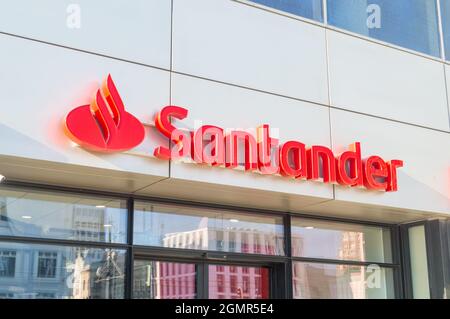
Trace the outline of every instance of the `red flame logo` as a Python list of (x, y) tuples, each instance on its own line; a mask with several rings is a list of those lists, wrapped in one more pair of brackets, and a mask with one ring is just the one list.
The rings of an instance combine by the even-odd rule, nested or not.
[(142, 123), (136, 118), (125, 110), (122, 100), (110, 75), (108, 75), (106, 82), (101, 89), (97, 91), (95, 98), (90, 105), (85, 105), (77, 107), (68, 114), (65, 120), (66, 131), (69, 137), (75, 142), (81, 146), (94, 151), (105, 152), (116, 152), (128, 150), (140, 144), (144, 138), (145, 132)]

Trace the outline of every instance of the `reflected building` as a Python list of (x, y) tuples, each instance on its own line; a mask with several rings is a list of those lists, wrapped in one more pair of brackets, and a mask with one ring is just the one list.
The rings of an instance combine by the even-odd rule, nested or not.
[(105, 236), (104, 225), (106, 224), (104, 212), (105, 208), (100, 208), (88, 206), (80, 206), (74, 205), (73, 210), (71, 224), (72, 225), (68, 228), (73, 230), (73, 235), (75, 240), (91, 241), (100, 242), (105, 242)]
[(163, 247), (219, 251), (271, 255), (284, 255), (284, 248), (283, 239), (278, 237), (271, 231), (266, 231), (259, 229), (253, 229), (249, 227), (229, 227), (226, 229), (208, 224), (208, 217), (203, 217), (197, 229), (190, 231), (178, 232), (166, 234), (163, 239)]
[[(341, 264), (335, 266), (316, 263), (294, 263), (293, 268), (293, 290), (294, 298), (327, 298), (362, 299), (366, 298), (365, 269), (363, 266), (350, 266)], [(338, 255), (338, 259), (343, 260), (359, 260), (364, 261), (365, 256), (364, 245), (364, 234), (360, 232), (353, 232), (349, 231), (340, 233), (341, 236)], [(301, 238), (297, 238), (292, 245), (301, 245), (294, 247), (299, 254), (303, 256), (301, 244), (303, 242)]]
[(293, 293), (295, 299), (316, 298), (337, 298), (336, 292), (337, 284), (335, 271), (331, 271), (325, 268), (317, 267), (314, 265), (306, 263), (294, 263), (293, 270)]
[(81, 257), (79, 254), (75, 260), (74, 272), (73, 287), (73, 299), (90, 299), (91, 295), (91, 288), (92, 284), (91, 275), (91, 268), (89, 264), (86, 264), (84, 258)]
[[(94, 249), (78, 247), (72, 248), (59, 246), (37, 245), (10, 245), (4, 241), (0, 246), (0, 298), (28, 299), (41, 298), (79, 298), (83, 299), (94, 298), (123, 297), (124, 291), (123, 280), (113, 280), (123, 277), (123, 272), (118, 264), (123, 264), (123, 255), (118, 256), (112, 250)], [(63, 229), (59, 228), (50, 228), (45, 231), (50, 237), (64, 233), (68, 238), (81, 241), (99, 241), (104, 240), (104, 214), (98, 212), (105, 209), (74, 204), (71, 225)], [(6, 199), (2, 198), (0, 202), (0, 226), (2, 233), (11, 235), (23, 233), (32, 234), (41, 234), (42, 230), (39, 226), (16, 219), (9, 218), (7, 210)], [(71, 229), (69, 235), (67, 229)]]
[(41, 298), (57, 298), (61, 291), (67, 291), (66, 279), (70, 273), (70, 268), (65, 268), (66, 258), (61, 252), (59, 248), (49, 250), (47, 246), (36, 246), (40, 249), (33, 249), (27, 246), (13, 247), (9, 246), (7, 242), (0, 245), (0, 298), (28, 299)]
[[(338, 295), (346, 298), (363, 299), (367, 298), (365, 278), (365, 267), (361, 266), (352, 266), (338, 265), (336, 277), (338, 278)], [(360, 232), (349, 232), (342, 232), (341, 248), (339, 254), (339, 258), (343, 260), (352, 260), (365, 261), (364, 233)]]

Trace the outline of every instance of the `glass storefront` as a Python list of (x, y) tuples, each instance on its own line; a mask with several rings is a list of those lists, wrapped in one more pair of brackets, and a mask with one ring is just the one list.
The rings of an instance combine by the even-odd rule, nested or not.
[(391, 232), (390, 228), (348, 223), (337, 223), (333, 221), (315, 220), (303, 218), (292, 218), (291, 224), (292, 242), (292, 256), (301, 257), (342, 260), (366, 262), (366, 261), (388, 263), (392, 262)]
[(1, 242), (0, 243), (0, 298), (23, 299), (113, 299), (124, 298), (125, 259), (126, 251), (122, 249), (51, 245), (10, 242)]
[(127, 210), (125, 201), (109, 198), (52, 193), (40, 191), (22, 191), (5, 189), (0, 192), (0, 215), (1, 221), (0, 236), (11, 236), (60, 239), (112, 243), (125, 243), (127, 236)]
[(307, 298), (320, 299), (390, 299), (395, 298), (393, 268), (383, 268), (376, 265), (371, 266), (316, 263), (293, 262), (293, 278), (294, 298), (303, 299)]
[(197, 298), (235, 299), (298, 298), (396, 298), (399, 293), (394, 286), (395, 280), (401, 275), (396, 251), (393, 244), (393, 227), (304, 217), (294, 214), (217, 208), (121, 197), (74, 193), (17, 187), (1, 186), (0, 191), (0, 298), (82, 298), (192, 299)]
[(272, 255), (284, 255), (283, 217), (279, 216), (270, 216), (238, 213), (219, 210), (158, 205), (142, 202), (136, 202), (134, 213), (134, 244), (172, 248), (192, 249)]
[(391, 235), (392, 230), (387, 227), (302, 218), (292, 218), (291, 222), (293, 266), (293, 298), (376, 299), (395, 298), (394, 279), (394, 270)]

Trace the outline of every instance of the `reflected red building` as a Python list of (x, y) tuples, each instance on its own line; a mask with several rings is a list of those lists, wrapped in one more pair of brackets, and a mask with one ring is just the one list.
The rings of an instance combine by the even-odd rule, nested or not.
[[(204, 217), (196, 230), (167, 234), (163, 240), (164, 247), (250, 253), (266, 255), (274, 255), (281, 254), (284, 249), (282, 239), (277, 237), (273, 232), (263, 232), (259, 229), (232, 227), (226, 228), (215, 228), (208, 225), (208, 218)], [(209, 298), (218, 299), (256, 299), (269, 298), (269, 269), (262, 267), (253, 267), (226, 265), (208, 265), (209, 285)], [(149, 279), (148, 285), (135, 281), (134, 291), (148, 298), (165, 299), (184, 299), (196, 297), (196, 270), (194, 264), (190, 264), (167, 262), (154, 262), (134, 270), (143, 273), (137, 277)], [(148, 291), (148, 293), (142, 292), (142, 289)]]

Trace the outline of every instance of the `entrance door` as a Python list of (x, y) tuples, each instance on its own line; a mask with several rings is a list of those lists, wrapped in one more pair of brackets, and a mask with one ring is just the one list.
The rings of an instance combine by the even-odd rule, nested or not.
[(133, 299), (193, 299), (198, 298), (197, 285), (197, 265), (194, 263), (159, 261), (143, 259), (135, 259), (133, 273)]
[(270, 296), (270, 268), (264, 267), (229, 265), (208, 265), (208, 297), (211, 299), (268, 299)]
[(216, 264), (205, 261), (194, 262), (155, 260), (147, 257), (143, 258), (134, 258), (133, 277), (133, 299), (140, 299), (213, 299), (267, 299), (272, 297), (270, 285), (271, 280), (272, 266), (249, 265), (226, 263)]

